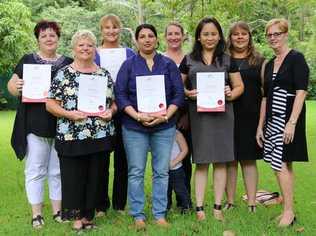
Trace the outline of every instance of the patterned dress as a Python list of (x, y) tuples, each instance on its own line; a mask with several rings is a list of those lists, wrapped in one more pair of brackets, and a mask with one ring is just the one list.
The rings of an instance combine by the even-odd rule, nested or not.
[(278, 71), (276, 73), (273, 68), (275, 58), (271, 59), (266, 66), (265, 73), (264, 95), (267, 99), (266, 122), (264, 132), (265, 140), (263, 157), (265, 161), (270, 163), (272, 168), (277, 171), (280, 171), (282, 167), (282, 162), (303, 161), (308, 161), (305, 125), (305, 103), (296, 124), (295, 129), (294, 139), (292, 143), (286, 144), (283, 141), (284, 130), (287, 122), (288, 122), (292, 111), (295, 98), (296, 90), (307, 90), (309, 77), (309, 69), (303, 56), (299, 51), (291, 50), (287, 55), (284, 60)]

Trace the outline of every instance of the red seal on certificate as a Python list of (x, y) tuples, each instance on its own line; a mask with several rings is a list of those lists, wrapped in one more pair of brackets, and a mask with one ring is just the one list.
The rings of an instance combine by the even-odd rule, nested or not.
[(222, 105), (223, 103), (223, 101), (222, 100), (218, 100), (217, 103), (218, 105)]
[(164, 104), (162, 103), (160, 103), (159, 106), (159, 108), (164, 108)]
[(104, 110), (104, 106), (100, 105), (101, 106), (98, 106), (99, 111), (103, 111)]

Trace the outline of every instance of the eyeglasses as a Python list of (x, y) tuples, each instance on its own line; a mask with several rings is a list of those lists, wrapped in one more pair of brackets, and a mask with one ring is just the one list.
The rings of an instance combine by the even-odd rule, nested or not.
[(272, 37), (277, 38), (281, 36), (281, 35), (285, 33), (286, 32), (273, 32), (275, 33), (266, 34), (266, 38), (271, 39)]

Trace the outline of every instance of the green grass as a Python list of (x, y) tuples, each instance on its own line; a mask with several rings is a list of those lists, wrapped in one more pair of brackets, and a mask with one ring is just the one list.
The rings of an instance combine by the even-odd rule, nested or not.
[[(296, 229), (304, 227), (304, 232), (299, 234), (306, 235), (316, 235), (316, 165), (315, 160), (316, 152), (315, 148), (316, 134), (316, 101), (311, 101), (307, 103), (307, 125), (310, 163), (295, 163), (294, 167), (296, 175), (295, 192), (295, 205), (298, 221), (298, 223), (292, 228), (281, 230), (277, 228), (275, 223), (271, 219), (279, 214), (281, 210), (281, 206), (275, 206), (268, 208), (259, 206), (256, 214), (249, 214), (245, 205), (241, 200), (240, 196), (244, 193), (243, 184), (239, 175), (236, 204), (239, 206), (230, 212), (225, 213), (226, 222), (223, 224), (215, 221), (211, 215), (211, 208), (213, 200), (212, 195), (211, 178), (208, 185), (208, 190), (206, 194), (206, 205), (207, 221), (200, 223), (195, 221), (195, 214), (182, 216), (174, 208), (168, 216), (169, 221), (172, 223), (172, 228), (168, 230), (159, 229), (153, 224), (150, 209), (150, 200), (151, 186), (150, 181), (151, 177), (150, 168), (146, 175), (146, 194), (147, 198), (146, 213), (148, 217), (149, 226), (146, 232), (136, 232), (131, 228), (132, 220), (128, 215), (124, 216), (117, 214), (111, 210), (102, 219), (97, 219), (98, 229), (86, 234), (91, 235), (178, 235), (182, 236), (193, 235), (222, 235), (224, 230), (232, 230), (238, 235), (297, 235)], [(46, 223), (44, 228), (36, 232), (32, 230), (30, 223), (31, 216), (24, 189), (24, 163), (17, 160), (10, 146), (10, 138), (14, 117), (14, 112), (8, 111), (0, 112), (0, 235), (68, 235), (74, 234), (71, 230), (71, 224), (58, 224), (53, 222), (49, 202), (46, 194), (45, 200), (44, 215)], [(266, 189), (272, 191), (278, 191), (276, 180), (274, 175), (268, 164), (259, 161), (260, 180), (259, 188)]]

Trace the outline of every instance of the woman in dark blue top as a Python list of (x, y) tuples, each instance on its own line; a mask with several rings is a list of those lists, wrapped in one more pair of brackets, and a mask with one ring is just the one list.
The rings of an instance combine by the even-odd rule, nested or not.
[[(148, 148), (150, 148), (152, 155), (153, 181), (152, 205), (153, 203), (153, 214), (157, 224), (163, 226), (168, 226), (165, 216), (167, 205), (168, 172), (171, 148), (175, 133), (175, 119), (174, 114), (180, 105), (182, 107), (184, 96), (183, 87), (179, 70), (174, 62), (170, 59), (156, 52), (157, 40), (157, 32), (153, 25), (143, 24), (137, 27), (135, 35), (139, 50), (138, 54), (126, 60), (121, 67), (117, 78), (115, 90), (116, 99), (119, 109), (124, 112), (122, 119), (122, 127), (123, 139), (128, 161), (128, 197), (130, 208), (130, 214), (135, 218), (135, 226), (139, 228), (145, 228), (144, 201), (144, 177), (146, 165)], [(160, 75), (164, 76), (165, 91), (167, 107), (166, 115), (151, 115), (147, 113), (140, 113), (137, 106), (136, 76)]]

